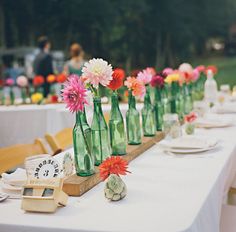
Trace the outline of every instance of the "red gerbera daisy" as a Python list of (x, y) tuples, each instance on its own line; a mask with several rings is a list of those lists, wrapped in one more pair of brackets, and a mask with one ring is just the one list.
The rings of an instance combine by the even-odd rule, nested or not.
[(65, 74), (61, 73), (62, 74), (57, 75), (57, 82), (60, 83), (64, 83), (66, 81), (67, 77)]
[(37, 76), (35, 76), (33, 80), (33, 85), (36, 86), (41, 86), (44, 82), (44, 77), (39, 75)]
[(108, 88), (109, 88), (114, 91), (118, 89), (123, 86), (123, 80), (125, 76), (125, 74), (124, 70), (120, 68), (116, 68), (116, 70), (115, 68), (112, 75), (113, 79), (110, 82), (108, 86)]
[(215, 76), (216, 73), (217, 75), (218, 70), (216, 66), (214, 65), (208, 65), (210, 66), (206, 67), (205, 72), (207, 74), (209, 69), (210, 70), (211, 70)]
[(112, 156), (103, 161), (103, 163), (99, 166), (100, 176), (102, 180), (105, 180), (110, 174), (121, 175), (126, 175), (127, 173), (131, 173), (127, 170), (128, 166), (128, 162), (119, 156)]

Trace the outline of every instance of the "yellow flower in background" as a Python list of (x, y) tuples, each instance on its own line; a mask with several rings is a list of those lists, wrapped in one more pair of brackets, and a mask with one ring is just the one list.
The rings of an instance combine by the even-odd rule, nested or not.
[(32, 93), (31, 99), (32, 103), (36, 104), (40, 103), (43, 99), (43, 97), (42, 93), (34, 93), (33, 95)]
[(171, 84), (173, 82), (177, 82), (179, 80), (180, 76), (180, 74), (178, 73), (174, 73), (170, 74), (166, 77), (165, 82), (169, 84)]

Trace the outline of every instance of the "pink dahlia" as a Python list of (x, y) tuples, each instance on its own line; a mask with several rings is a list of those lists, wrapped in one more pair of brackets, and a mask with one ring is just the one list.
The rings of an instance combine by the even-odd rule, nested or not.
[(100, 58), (94, 58), (87, 62), (86, 62), (82, 70), (82, 75), (83, 77), (86, 81), (86, 83), (90, 83), (94, 88), (98, 88), (99, 84), (104, 85), (102, 86), (107, 86), (113, 78), (112, 77), (113, 72), (112, 70), (112, 66), (106, 61)]
[(10, 78), (8, 78), (5, 82), (6, 85), (9, 86), (13, 86), (14, 84), (14, 79)]
[(153, 76), (151, 81), (150, 84), (152, 87), (161, 88), (164, 86), (164, 78), (162, 76), (158, 75), (154, 76)]
[(164, 69), (163, 69), (162, 73), (164, 77), (165, 77), (172, 73), (173, 71), (173, 69), (168, 67)]
[(200, 74), (199, 70), (195, 68), (193, 71), (192, 80), (193, 81), (195, 82), (196, 81), (199, 79)]
[(72, 113), (80, 111), (82, 112), (84, 109), (84, 104), (88, 104), (87, 99), (86, 101), (87, 91), (85, 88), (83, 83), (79, 77), (79, 76), (73, 74), (68, 77), (68, 79), (64, 84), (64, 88), (62, 91), (62, 97), (67, 106), (66, 106)]
[(18, 86), (22, 88), (26, 87), (28, 85), (28, 81), (27, 77), (26, 77), (22, 75), (20, 76), (18, 76), (16, 80)]
[(152, 76), (156, 75), (156, 70), (152, 67), (148, 67), (146, 68), (147, 72), (151, 73)]
[(141, 81), (144, 85), (145, 85), (149, 84), (151, 80), (153, 75), (152, 74), (152, 73), (145, 69), (145, 70), (142, 71), (138, 73), (137, 78), (137, 80)]

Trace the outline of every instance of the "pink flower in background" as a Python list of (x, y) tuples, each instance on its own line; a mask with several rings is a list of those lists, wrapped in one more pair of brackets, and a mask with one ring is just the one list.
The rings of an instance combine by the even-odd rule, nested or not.
[(144, 85), (145, 85), (149, 84), (151, 80), (153, 75), (152, 74), (152, 73), (145, 69), (145, 70), (142, 71), (138, 73), (137, 78), (137, 80), (141, 81)]
[(156, 70), (152, 67), (147, 67), (146, 70), (148, 72), (153, 76), (156, 75)]
[(192, 74), (193, 70), (192, 66), (188, 63), (182, 63), (179, 67), (179, 71), (188, 73), (190, 76)]
[(163, 69), (162, 73), (164, 77), (165, 77), (172, 73), (173, 71), (173, 69), (168, 67), (164, 69)]
[(84, 109), (84, 104), (88, 104), (87, 99), (86, 101), (87, 91), (83, 83), (79, 77), (80, 76), (74, 75), (70, 75), (72, 76), (69, 76), (67, 81), (64, 84), (64, 88), (62, 91), (62, 97), (67, 106), (66, 106), (72, 113), (80, 111), (82, 112)]
[(22, 87), (22, 88), (27, 86), (28, 85), (28, 81), (27, 77), (26, 77), (22, 75), (23, 76), (18, 76), (16, 80), (17, 85), (20, 87)]
[(198, 69), (194, 68), (196, 69), (193, 70), (192, 81), (194, 81), (194, 82), (198, 80), (200, 76), (200, 71), (199, 73)]
[(146, 91), (146, 89), (142, 82), (138, 80), (134, 77), (128, 77), (126, 81), (124, 83), (125, 87), (126, 85), (128, 89), (132, 91), (132, 95), (134, 96), (143, 97), (145, 95)]
[(164, 87), (164, 78), (162, 76), (158, 75), (154, 76), (153, 76), (151, 81), (150, 84), (152, 87), (160, 88)]
[(112, 70), (112, 66), (106, 61), (100, 58), (94, 58), (87, 62), (86, 62), (82, 70), (82, 75), (85, 80), (86, 83), (90, 83), (94, 88), (98, 88), (99, 84), (104, 85), (102, 86), (107, 86), (113, 78), (112, 77), (113, 72)]
[(195, 68), (196, 69), (200, 72), (199, 73), (206, 71), (205, 70), (205, 66), (204, 65), (200, 65)]
[(14, 79), (10, 78), (8, 78), (5, 82), (6, 85), (9, 86), (13, 86), (14, 84)]

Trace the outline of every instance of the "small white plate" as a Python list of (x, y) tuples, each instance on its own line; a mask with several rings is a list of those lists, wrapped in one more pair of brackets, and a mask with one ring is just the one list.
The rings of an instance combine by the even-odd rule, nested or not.
[(218, 144), (215, 145), (211, 147), (209, 147), (198, 149), (182, 149), (166, 148), (162, 150), (168, 152), (169, 152), (177, 154), (193, 154), (200, 153), (212, 150), (218, 147)]

